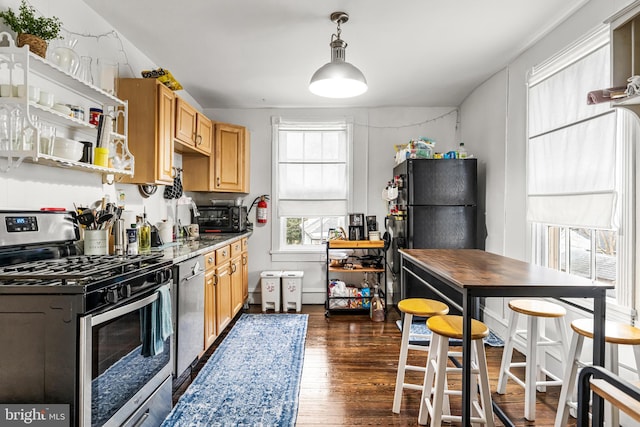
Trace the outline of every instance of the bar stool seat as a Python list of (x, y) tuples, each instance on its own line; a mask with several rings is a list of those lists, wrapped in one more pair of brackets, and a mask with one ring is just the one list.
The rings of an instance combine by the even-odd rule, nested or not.
[(405, 383), (405, 376), (407, 371), (414, 371), (425, 372), (425, 366), (407, 365), (408, 350), (412, 350), (428, 352), (430, 346), (410, 344), (410, 338), (430, 338), (430, 335), (418, 334), (412, 334), (410, 330), (414, 316), (428, 317), (446, 314), (449, 312), (449, 307), (440, 301), (422, 298), (409, 298), (400, 301), (397, 306), (400, 311), (405, 314), (402, 324), (402, 333), (400, 353), (398, 363), (396, 384), (392, 411), (399, 414), (401, 405), (403, 389), (418, 390), (422, 390), (422, 384)]
[[(463, 339), (463, 316), (442, 315), (432, 317), (427, 320), (427, 326), (432, 332), (432, 340), (422, 394), (418, 423), (424, 425), (431, 419), (430, 427), (441, 426), (442, 422), (460, 422), (462, 417), (444, 414), (442, 410), (444, 399), (449, 395), (461, 395), (462, 391), (446, 389), (446, 375), (452, 372), (461, 373), (462, 369), (447, 366), (449, 353), (449, 338)], [(471, 390), (474, 395), (471, 400), (472, 408), (471, 422), (485, 424), (490, 427), (495, 426), (493, 414), (485, 352), (483, 339), (489, 335), (489, 329), (483, 322), (471, 319), (471, 330)], [(480, 400), (476, 393), (479, 387)]]
[[(576, 409), (577, 405), (575, 396), (576, 380), (578, 373), (578, 369), (589, 364), (579, 360), (585, 337), (593, 340), (593, 319), (579, 319), (570, 323), (573, 333), (559, 400), (555, 423), (555, 427), (561, 427), (567, 424), (569, 409)], [(614, 374), (618, 375), (618, 345), (632, 345), (636, 364), (636, 370), (640, 370), (640, 328), (614, 321), (605, 321), (605, 339), (607, 354), (605, 358), (606, 368)], [(619, 411), (613, 405), (607, 404), (609, 416), (609, 426), (619, 426)]]
[[(509, 328), (501, 362), (497, 390), (500, 395), (505, 393), (508, 379), (512, 379), (517, 384), (525, 389), (525, 401), (524, 414), (526, 419), (531, 421), (535, 420), (536, 388), (540, 391), (546, 391), (546, 386), (562, 386), (562, 380), (545, 369), (543, 347), (557, 346), (561, 348), (562, 361), (568, 352), (568, 340), (564, 318), (566, 311), (563, 306), (543, 300), (529, 299), (518, 299), (509, 301), (511, 312), (509, 320)], [(553, 341), (542, 333), (540, 321), (544, 319), (554, 319), (559, 338)], [(513, 349), (516, 342), (527, 348), (526, 362), (512, 363)], [(527, 316), (527, 330), (517, 330), (518, 318), (521, 314)], [(510, 370), (515, 367), (525, 367), (525, 382), (519, 378)], [(546, 380), (547, 375), (552, 380)]]

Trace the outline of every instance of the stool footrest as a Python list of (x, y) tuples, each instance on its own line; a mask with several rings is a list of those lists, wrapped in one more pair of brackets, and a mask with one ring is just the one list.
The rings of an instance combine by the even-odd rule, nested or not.
[(423, 385), (420, 385), (408, 383), (403, 383), (402, 387), (404, 388), (402, 389), (407, 389), (421, 391), (423, 390)]
[[(536, 387), (545, 386), (560, 386), (564, 383), (561, 379), (547, 371), (545, 368), (541, 371), (551, 378), (551, 380), (544, 380), (535, 382)], [(526, 387), (525, 382), (523, 381), (510, 371), (505, 371), (506, 375), (510, 378), (516, 383), (520, 386), (524, 388)], [(521, 366), (524, 366), (524, 364), (517, 364)]]
[(428, 346), (420, 345), (408, 344), (407, 348), (410, 350), (414, 350), (419, 351), (428, 352), (430, 347)]
[(409, 365), (405, 365), (405, 370), (415, 371), (422, 372), (426, 372), (426, 367), (422, 366)]

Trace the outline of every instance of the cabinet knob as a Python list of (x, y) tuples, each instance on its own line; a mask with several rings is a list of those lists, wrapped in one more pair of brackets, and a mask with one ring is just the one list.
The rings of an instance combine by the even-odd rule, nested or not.
[(213, 276), (213, 286), (217, 286), (218, 282), (218, 276), (219, 275), (215, 274)]
[(213, 257), (209, 256), (211, 257), (208, 257), (208, 263), (212, 263), (214, 262)]
[(237, 266), (234, 262), (232, 265), (231, 263), (231, 274), (235, 273), (237, 270)]
[(202, 136), (200, 135), (196, 135), (195, 142), (196, 140), (196, 145), (201, 145), (202, 143)]
[(217, 185), (220, 186), (220, 177), (217, 177)]

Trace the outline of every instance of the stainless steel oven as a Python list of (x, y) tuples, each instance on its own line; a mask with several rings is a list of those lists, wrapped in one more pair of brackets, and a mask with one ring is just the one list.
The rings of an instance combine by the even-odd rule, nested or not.
[[(80, 318), (80, 354), (79, 363), (80, 421), (83, 426), (122, 426), (135, 413), (137, 409), (161, 387), (166, 389), (162, 398), (166, 399), (168, 394), (169, 405), (153, 406), (139, 414), (137, 418), (129, 421), (130, 425), (159, 425), (168, 414), (171, 404), (171, 345), (170, 334), (163, 338), (160, 331), (162, 320), (158, 317), (159, 306), (163, 298), (170, 299), (168, 282), (161, 287), (142, 297), (119, 307), (110, 309), (98, 314), (90, 314)], [(171, 316), (170, 310), (166, 315)]]
[(0, 326), (0, 401), (4, 403), (46, 403), (68, 405), (72, 427), (103, 426), (158, 426), (171, 410), (171, 350), (172, 317), (171, 302), (172, 262), (155, 253), (123, 257), (106, 255), (92, 256), (83, 255), (76, 242), (78, 236), (75, 222), (69, 213), (0, 211)]

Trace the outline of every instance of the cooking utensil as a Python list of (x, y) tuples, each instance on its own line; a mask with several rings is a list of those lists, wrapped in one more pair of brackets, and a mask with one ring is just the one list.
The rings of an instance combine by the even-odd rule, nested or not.
[(94, 215), (92, 210), (91, 209), (87, 209), (80, 213), (77, 217), (78, 223), (88, 228), (91, 228), (95, 226), (95, 215)]
[(112, 214), (108, 213), (104, 213), (97, 218), (96, 223), (97, 228), (103, 228), (102, 225), (107, 223), (115, 216)]

